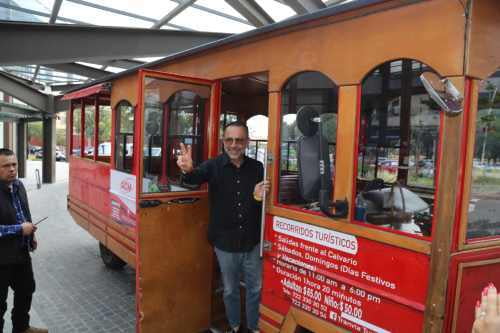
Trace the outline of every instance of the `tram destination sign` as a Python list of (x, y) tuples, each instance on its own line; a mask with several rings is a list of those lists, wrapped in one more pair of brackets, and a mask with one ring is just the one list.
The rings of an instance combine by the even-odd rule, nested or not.
[(426, 255), (332, 230), (280, 217), (267, 218), (273, 226), (267, 230), (266, 239), (272, 243), (271, 249), (264, 258), (264, 277), (263, 304), (285, 316), (292, 306), (338, 326), (354, 332), (421, 332), (429, 266), (429, 260)]

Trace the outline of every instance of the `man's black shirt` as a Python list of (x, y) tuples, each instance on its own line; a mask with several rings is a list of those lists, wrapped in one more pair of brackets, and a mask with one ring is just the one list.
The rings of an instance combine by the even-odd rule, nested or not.
[(208, 181), (209, 187), (210, 213), (210, 223), (208, 229), (208, 238), (210, 243), (221, 250), (229, 252), (247, 252), (260, 242), (260, 233), (261, 203), (254, 199), (253, 194), (255, 185), (263, 179), (263, 165), (259, 161), (245, 156), (243, 162), (239, 168), (230, 162), (228, 155), (224, 153), (217, 157), (204, 162), (190, 173), (183, 176), (184, 183), (193, 184), (200, 184)]

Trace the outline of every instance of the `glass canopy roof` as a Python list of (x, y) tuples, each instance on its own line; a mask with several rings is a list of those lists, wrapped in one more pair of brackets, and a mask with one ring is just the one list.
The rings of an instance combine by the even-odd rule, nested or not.
[[(298, 1), (282, 0), (125, 0), (0, 0), (0, 20), (9, 21), (22, 21), (26, 22), (89, 25), (152, 29), (191, 30), (207, 32), (232, 33), (239, 33), (254, 29), (258, 26), (280, 21), (292, 16), (355, 0), (302, 0)], [(41, 84), (46, 87), (52, 87), (57, 90), (56, 86), (63, 84), (79, 84), (92, 80), (87, 77), (73, 73), (62, 72), (36, 64), (3, 66), (0, 62), (0, 70), (24, 79), (28, 82)], [(126, 69), (126, 68), (79, 62), (75, 64), (101, 70), (111, 73), (115, 73)], [(250, 13), (241, 11), (236, 4), (252, 7)], [(154, 60), (158, 58), (136, 58), (131, 60), (144, 62)], [(256, 23), (262, 12), (269, 19)], [(304, 7), (297, 9), (293, 4), (300, 3)]]

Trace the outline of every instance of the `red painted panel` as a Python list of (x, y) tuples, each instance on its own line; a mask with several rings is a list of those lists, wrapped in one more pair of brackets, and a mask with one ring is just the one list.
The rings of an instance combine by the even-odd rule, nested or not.
[(106, 82), (105, 83), (101, 83), (93, 86), (69, 93), (63, 96), (62, 100), (71, 100), (88, 96), (101, 93), (104, 94), (108, 94), (109, 96), (110, 90), (110, 84)]
[[(481, 291), (491, 282), (498, 288), (500, 285), (500, 248), (486, 250), (463, 254), (452, 257), (447, 297), (447, 311), (445, 317), (446, 319), (444, 332), (451, 332), (452, 324), (456, 319), (456, 333), (467, 333), (471, 332), (476, 301), (480, 300)], [(457, 318), (454, 317), (454, 309), (458, 305)], [(460, 267), (462, 267), (462, 275), (460, 275)], [(455, 297), (458, 291), (459, 297)], [(458, 300), (458, 304), (455, 304), (455, 300)]]
[(69, 180), (69, 195), (83, 202), (88, 205), (97, 212), (106, 216), (110, 216), (109, 196), (110, 172), (110, 166), (106, 164), (96, 162), (92, 160), (72, 156), (70, 157)]
[(477, 300), (478, 300), (482, 290), (489, 282), (493, 282), (495, 285), (500, 286), (500, 263), (499, 263), (463, 268), (462, 282), (460, 290), (460, 297), (458, 307), (457, 329), (456, 333), (469, 333), (471, 330), (474, 318), (474, 308)]
[(429, 269), (429, 256), (385, 244), (311, 225), (278, 217), (267, 216), (266, 239), (272, 243), (271, 250), (265, 253), (264, 268), (263, 304), (285, 316), (292, 305), (339, 326), (355, 332), (421, 332), (423, 323), (423, 315)]

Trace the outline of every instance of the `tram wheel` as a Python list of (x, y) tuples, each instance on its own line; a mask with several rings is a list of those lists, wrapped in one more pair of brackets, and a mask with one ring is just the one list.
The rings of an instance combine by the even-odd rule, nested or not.
[(114, 253), (101, 243), (99, 243), (99, 245), (100, 255), (103, 262), (107, 267), (114, 270), (118, 270), (123, 268), (126, 264), (127, 263), (114, 254)]

